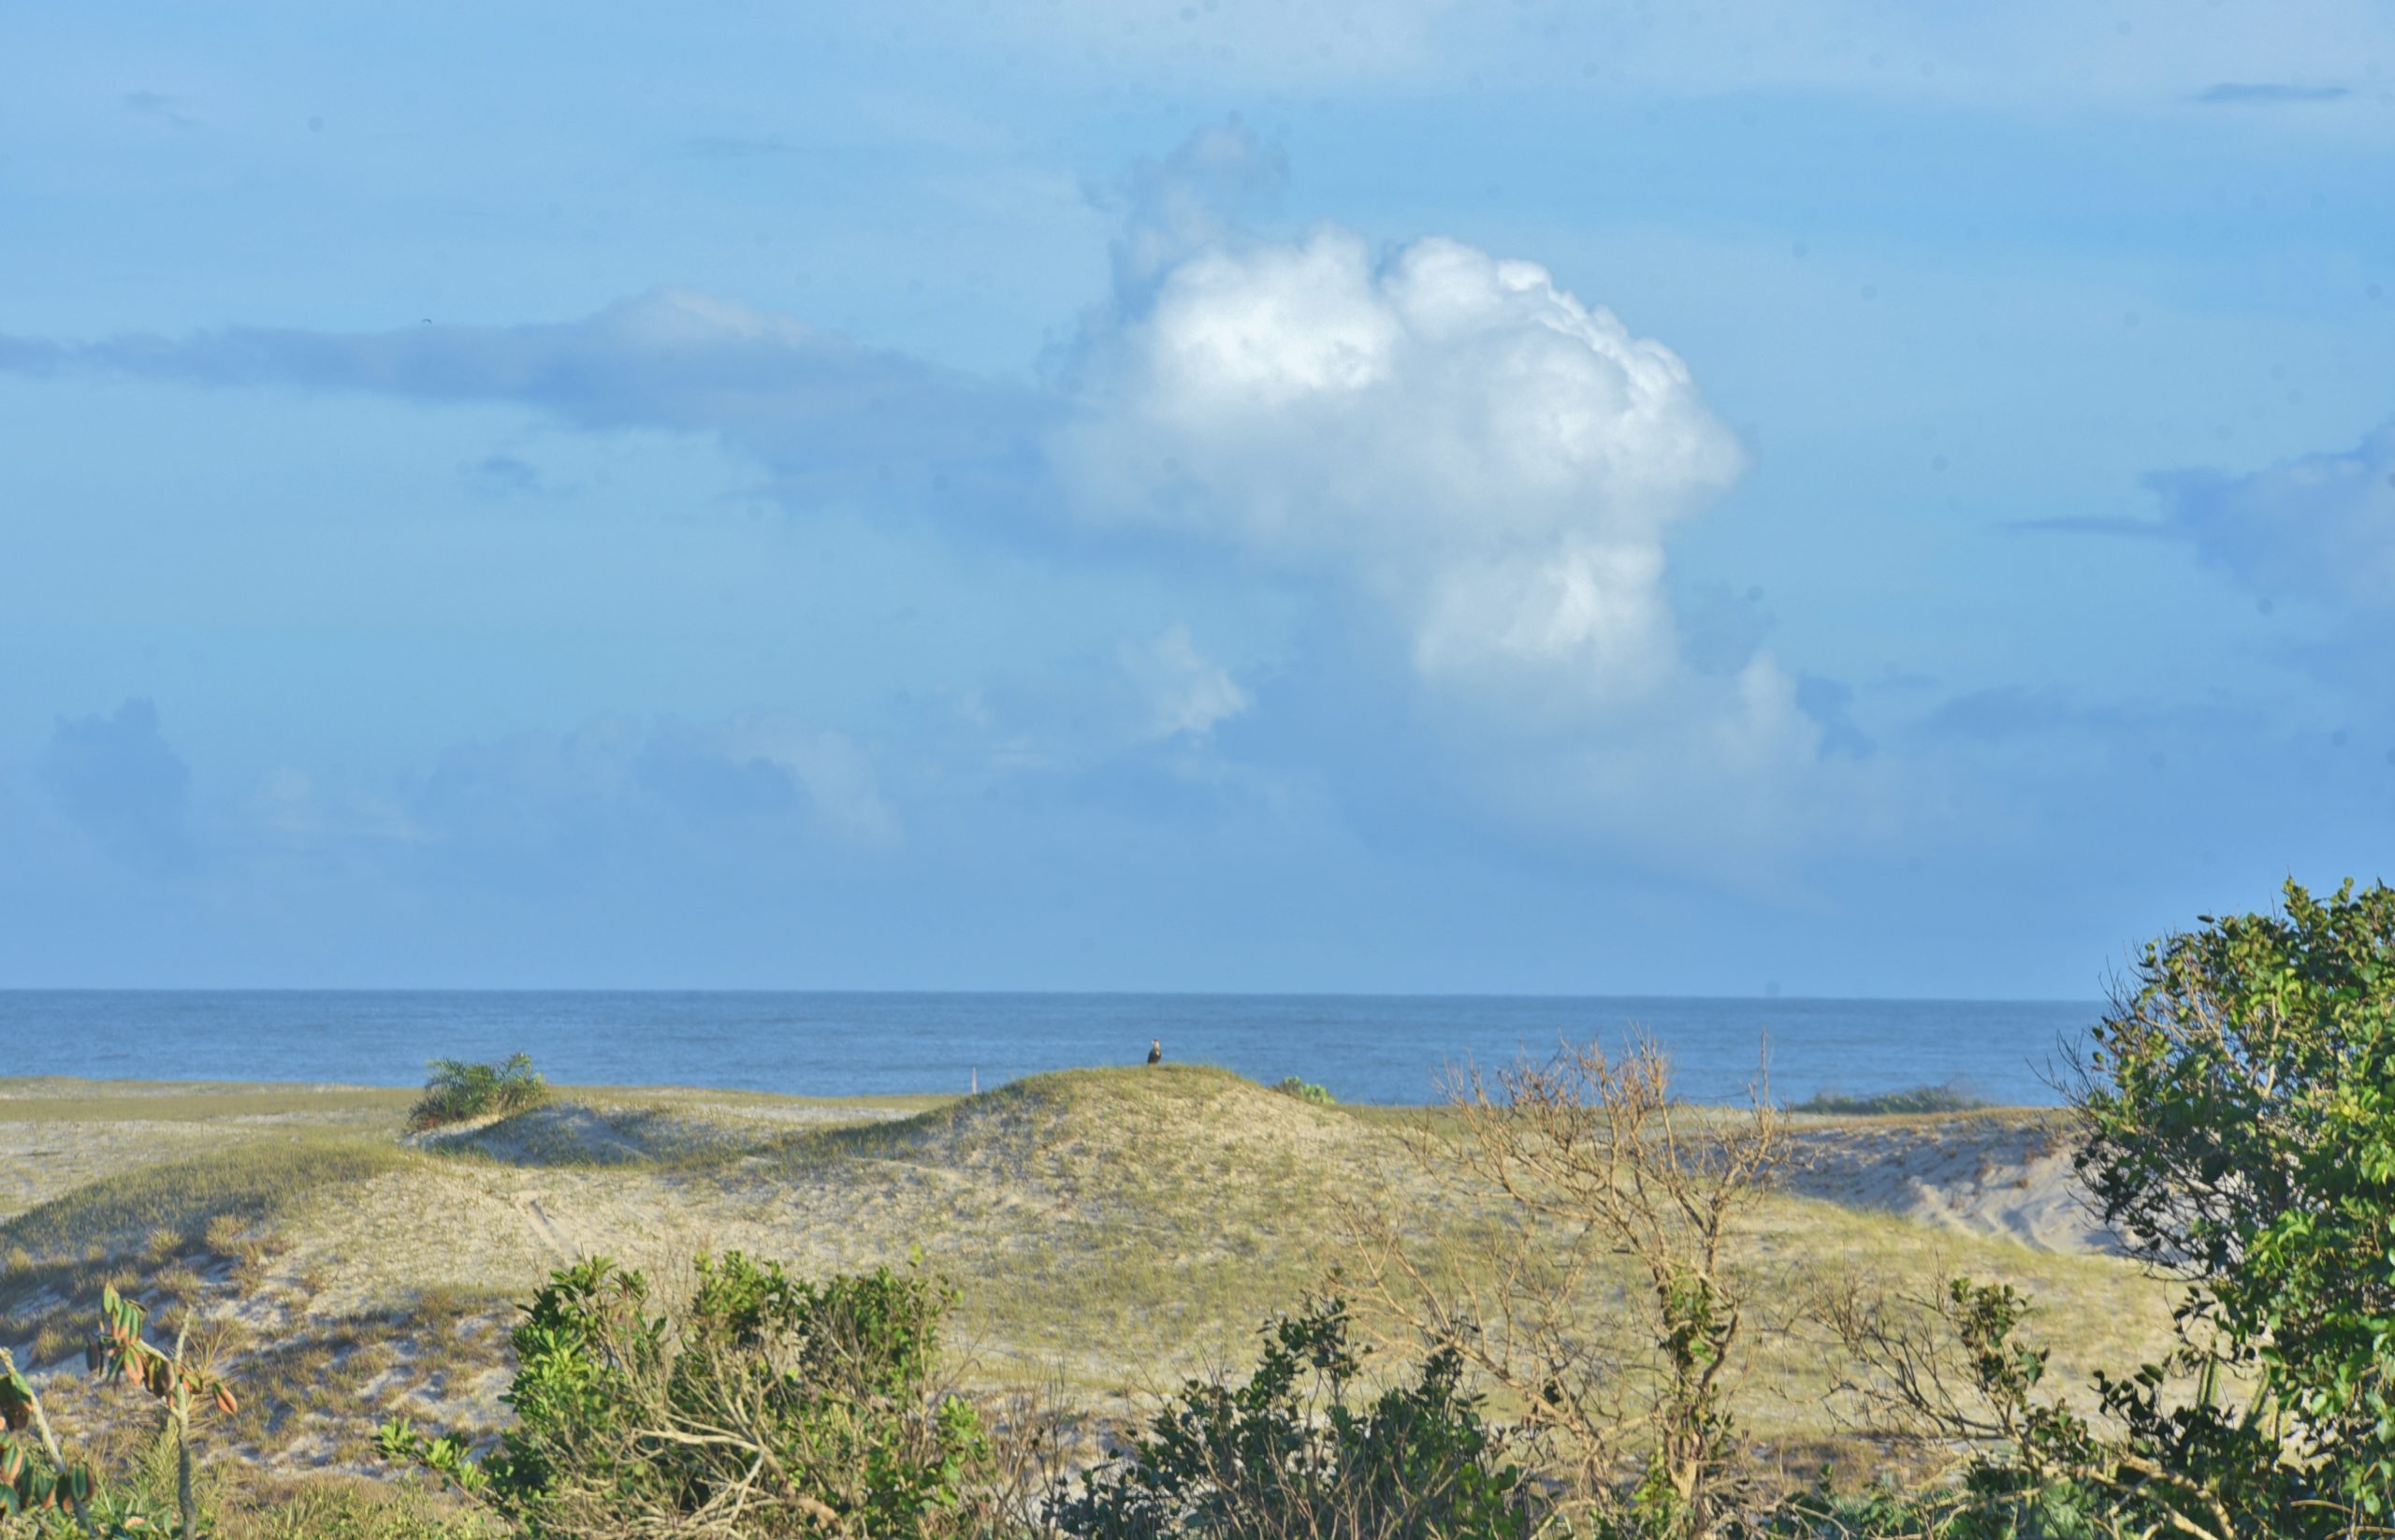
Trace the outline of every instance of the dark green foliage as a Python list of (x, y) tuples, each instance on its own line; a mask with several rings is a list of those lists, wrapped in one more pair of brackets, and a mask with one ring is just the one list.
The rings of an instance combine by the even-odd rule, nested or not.
[(1333, 1297), (1270, 1323), (1258, 1366), (1244, 1386), (1191, 1380), (1115, 1466), (1084, 1475), (1080, 1490), (1052, 1504), (1050, 1518), (1065, 1534), (1090, 1540), (1261, 1540), (1284, 1536), (1347, 1540), (1522, 1540), (1536, 1527), (1531, 1490), (1517, 1467), (1502, 1462), (1500, 1436), (1482, 1420), (1478, 1400), (1462, 1389), (1461, 1357), (1451, 1347), (1437, 1347), (1419, 1364), (1413, 1380), (1359, 1405), (1350, 1399), (1360, 1358), (1348, 1344), (1346, 1305)]
[(1323, 1106), (1336, 1105), (1336, 1099), (1327, 1088), (1317, 1083), (1306, 1082), (1293, 1075), (1282, 1079), (1271, 1089), (1313, 1105)]
[(1865, 1096), (1851, 1096), (1833, 1091), (1822, 1091), (1786, 1109), (1790, 1112), (1850, 1116), (1897, 1115), (1924, 1115), (1981, 1110), (1992, 1105), (1951, 1082), (1942, 1085), (1923, 1085)]
[(2216, 1379), (2220, 1364), (2260, 1372), (2265, 1400), (2249, 1417), (2155, 1411), (2154, 1370), (2106, 1393), (2147, 1419), (2156, 1445), (2208, 1462), (2258, 1457), (2263, 1421), (2283, 1422), (2302, 1476), (2268, 1462), (2250, 1481), (2277, 1492), (2320, 1478), (2381, 1524), (2395, 1511), (2395, 889), (2344, 887), (2322, 899), (2289, 881), (2283, 913), (2203, 920), (2204, 929), (2156, 941), (2143, 952), (2135, 982), (2099, 1026), (2089, 1082), (2080, 1099), (2091, 1129), (2079, 1171), (2109, 1220), (2148, 1258), (2177, 1271), (2194, 1285), (2181, 1321), (2190, 1349), (2182, 1367)]
[(422, 1130), (486, 1115), (512, 1113), (542, 1104), (549, 1097), (549, 1088), (526, 1053), (517, 1053), (498, 1066), (448, 1059), (433, 1060), (425, 1093), (410, 1112), (411, 1126)]
[[(2028, 1301), (2006, 1285), (1978, 1286), (1957, 1279), (1951, 1286), (1972, 1377), (2004, 1433), (2002, 1444), (1975, 1457), (1967, 1484), (1964, 1534), (2178, 1533), (2287, 1540), (2351, 1534), (2352, 1510), (2336, 1499), (2338, 1471), (2292, 1464), (2255, 1407), (2223, 1408), (2216, 1376), (2199, 1373), (2191, 1397), (2177, 1393), (2172, 1365), (2145, 1365), (2126, 1379), (2096, 1376), (2105, 1417), (2100, 1425), (2038, 1395), (2048, 1355), (2021, 1344), (2016, 1333)], [(2059, 1514), (2100, 1527), (2080, 1532), (2056, 1527)], [(2041, 1515), (2042, 1529), (2022, 1529), (2025, 1515)]]
[(817, 1283), (790, 1278), (778, 1265), (732, 1254), (700, 1260), (695, 1286), (678, 1313), (655, 1313), (644, 1276), (598, 1258), (555, 1273), (513, 1335), (520, 1368), (505, 1399), (517, 1417), (494, 1452), (477, 1463), (453, 1440), (429, 1438), (401, 1422), (384, 1429), (385, 1453), (440, 1471), (529, 1537), (594, 1537), (631, 1533), (857, 1534), (899, 1540), (960, 1533), (970, 1477), (988, 1448), (976, 1411), (963, 1400), (933, 1398), (929, 1379), (938, 1324), (953, 1297), (929, 1279), (885, 1270)]

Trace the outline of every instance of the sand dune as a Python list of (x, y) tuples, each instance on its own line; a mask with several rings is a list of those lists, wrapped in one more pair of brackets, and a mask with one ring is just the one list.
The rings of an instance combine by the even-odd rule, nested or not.
[(2060, 1114), (1978, 1113), (1932, 1118), (1843, 1120), (1830, 1126), (1804, 1125), (1797, 1136), (1798, 1157), (1785, 1183), (1789, 1191), (1856, 1208), (1892, 1213), (1926, 1226), (1955, 1233), (2005, 1237), (2045, 1252), (2120, 1255), (2124, 1247), (2090, 1207), (2073, 1179), (2071, 1131)]

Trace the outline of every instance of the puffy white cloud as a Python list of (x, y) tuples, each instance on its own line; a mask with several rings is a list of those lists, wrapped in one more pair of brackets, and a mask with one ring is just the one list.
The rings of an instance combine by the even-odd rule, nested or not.
[(1376, 264), (1359, 236), (1328, 227), (1297, 243), (1203, 248), (1167, 275), (1151, 308), (1094, 342), (1079, 383), (1092, 415), (1060, 431), (1055, 444), (1087, 517), (1157, 523), (1228, 536), (1282, 556), (1338, 559), (1498, 548), (1559, 538), (1643, 544), (1736, 477), (1742, 461), (1735, 441), (1703, 405), (1684, 363), (1661, 342), (1633, 338), (1610, 311), (1584, 306), (1534, 263), (1499, 260), (1450, 240), (1424, 240)]
[(1209, 243), (1168, 270), (1143, 312), (1112, 317), (1088, 340), (1076, 383), (1083, 414), (1054, 436), (1054, 456), (1081, 516), (1096, 522), (1154, 525), (1226, 543), (1270, 563), (1353, 581), (1391, 607), (1407, 632), (1417, 674), (1432, 686), (1512, 694), (1535, 712), (1637, 701), (1685, 681), (1663, 588), (1665, 533), (1733, 482), (1743, 466), (1737, 443), (1706, 408), (1683, 360), (1660, 342), (1633, 336), (1611, 312), (1581, 303), (1535, 263), (1499, 259), (1451, 240), (1425, 239), (1378, 262), (1358, 236), (1328, 226), (1295, 243)]
[(1357, 235), (1329, 226), (1285, 243), (1247, 240), (1186, 221), (1193, 245), (1089, 323), (1070, 379), (1076, 413), (1051, 436), (1051, 455), (1074, 514), (1096, 526), (1154, 529), (1225, 547), (1251, 565), (1331, 588), (1380, 615), (1357, 634), (1392, 633), (1438, 778), (1506, 821), (1545, 836), (1561, 833), (1743, 881), (1822, 828), (1873, 825), (1889, 773), (1851, 752), (1825, 759), (1823, 723), (1805, 708), (1795, 678), (1752, 647), (1694, 665), (1684, 653), (1666, 580), (1671, 533), (1736, 481), (1745, 458), (1676, 354), (1559, 286), (1546, 268), (1430, 238), (1377, 256)]

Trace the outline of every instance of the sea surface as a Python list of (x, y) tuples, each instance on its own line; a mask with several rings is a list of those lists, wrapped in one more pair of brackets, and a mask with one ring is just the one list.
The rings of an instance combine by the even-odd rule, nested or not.
[(1673, 1057), (1678, 1091), (1696, 1100), (1743, 1097), (1768, 1048), (1771, 1096), (1791, 1102), (1826, 1089), (1856, 1094), (1949, 1082), (1999, 1104), (2049, 1105), (2061, 1099), (2049, 1081), (2100, 1013), (2097, 1002), (1473, 996), (535, 992), (0, 992), (0, 1033), (13, 1071), (107, 1078), (420, 1084), (428, 1058), (494, 1059), (522, 1050), (556, 1082), (697, 1085), (815, 1096), (962, 1091), (1057, 1068), (1141, 1063), (1154, 1039), (1172, 1061), (1217, 1064), (1266, 1082), (1297, 1075), (1350, 1102), (1413, 1103), (1434, 1099), (1447, 1067), (1550, 1054), (1563, 1039), (1619, 1045), (1633, 1028), (1651, 1034)]

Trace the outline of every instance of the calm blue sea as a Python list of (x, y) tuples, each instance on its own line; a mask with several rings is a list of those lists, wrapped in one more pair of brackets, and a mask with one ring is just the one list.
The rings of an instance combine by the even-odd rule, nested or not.
[(1173, 1061), (1215, 1063), (1269, 1082), (1292, 1074), (1327, 1085), (1341, 1100), (1403, 1103), (1431, 1099), (1442, 1066), (1470, 1058), (1488, 1064), (1551, 1051), (1560, 1039), (1618, 1040), (1633, 1025), (1650, 1031), (1674, 1055), (1682, 1094), (1702, 1099), (1741, 1095), (1768, 1040), (1773, 1095), (1792, 1101), (1823, 1089), (1858, 1093), (1954, 1082), (1992, 1100), (2026, 1106), (2058, 1099), (2044, 1078), (2098, 1015), (2095, 1002), (1415, 996), (515, 992), (0, 992), (0, 1037), (16, 1067), (96, 1077), (418, 1084), (428, 1057), (489, 1059), (524, 1050), (552, 1080), (571, 1083), (706, 1085), (817, 1096), (961, 1090), (1053, 1068), (1140, 1062), (1154, 1038)]

